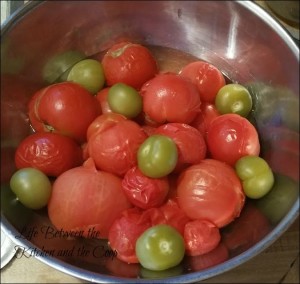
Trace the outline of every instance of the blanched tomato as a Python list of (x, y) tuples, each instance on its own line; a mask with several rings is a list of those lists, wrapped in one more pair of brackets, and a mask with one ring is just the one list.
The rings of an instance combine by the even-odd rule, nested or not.
[(109, 230), (113, 222), (120, 216), (122, 211), (132, 206), (124, 195), (121, 185), (121, 179), (113, 174), (97, 170), (92, 159), (90, 157), (82, 166), (70, 169), (59, 176), (54, 182), (51, 197), (48, 204), (48, 214), (52, 223), (58, 230), (62, 229), (66, 231), (82, 231), (82, 235), (88, 237), (89, 229), (99, 232), (97, 237), (103, 238), (107, 238)]
[(207, 137), (207, 146), (212, 158), (228, 163), (230, 165), (234, 166), (237, 160), (242, 157), (248, 155), (259, 155), (260, 151), (260, 146), (258, 134), (255, 128), (247, 119), (236, 114), (225, 114), (219, 116), (212, 121), (208, 130)]
[(29, 104), (29, 119), (35, 131), (54, 132), (59, 133), (70, 137), (81, 143), (86, 140), (86, 132), (89, 125), (100, 113), (99, 105), (94, 97), (85, 89), (78, 84), (70, 82), (62, 82), (64, 83), (53, 84), (38, 91), (32, 98)]
[(103, 114), (112, 112), (112, 111), (108, 103), (107, 96), (108, 98), (108, 93), (110, 88), (108, 87), (105, 88), (101, 90), (96, 94), (96, 98), (99, 103), (100, 103), (101, 113)]
[(40, 170), (45, 174), (49, 176), (57, 177), (65, 171), (82, 164), (83, 158), (83, 153), (81, 148), (72, 138), (55, 133), (49, 133), (41, 132), (39, 133), (35, 133), (25, 138), (17, 147), (15, 155), (15, 164), (18, 169), (29, 167), (33, 167)]
[(220, 232), (218, 227), (211, 222), (204, 220), (198, 219), (189, 222), (185, 225), (184, 232), (184, 237), (186, 252), (186, 254), (194, 256), (201, 255), (205, 254), (211, 251), (217, 247), (220, 241), (221, 237)]
[(203, 101), (214, 103), (215, 98), (220, 88), (224, 86), (226, 82), (224, 77), (220, 70), (213, 65), (207, 62), (201, 61), (195, 61), (187, 65), (180, 71), (179, 75), (183, 77), (191, 80), (198, 88), (201, 99)]
[(110, 127), (118, 122), (127, 119), (124, 116), (116, 113), (110, 113), (110, 112), (101, 115), (95, 118), (91, 124), (89, 126), (87, 130), (87, 140), (89, 140), (91, 136), (95, 133), (99, 131), (103, 131), (105, 129)]
[(123, 212), (121, 217), (115, 220), (110, 229), (108, 237), (109, 243), (112, 249), (115, 249), (117, 252), (117, 258), (128, 263), (137, 263), (139, 262), (137, 258), (135, 249), (136, 241), (141, 234), (152, 225), (148, 216), (142, 215), (143, 211), (137, 208), (134, 208), (123, 211)]
[(205, 158), (206, 154), (206, 146), (205, 141), (202, 135), (198, 130), (191, 126), (186, 124), (180, 123), (168, 123), (161, 126), (156, 129), (155, 134), (159, 134), (168, 136), (168, 137), (172, 138), (176, 145), (178, 150), (178, 159), (175, 171), (179, 172), (188, 166), (198, 163)]
[(89, 154), (94, 160), (97, 168), (122, 176), (131, 168), (137, 164), (137, 153), (139, 146), (143, 143), (147, 136), (141, 127), (137, 123), (126, 119), (121, 121), (111, 121), (109, 127), (102, 127), (88, 139), (88, 148)]
[(179, 207), (180, 206), (189, 218), (194, 219), (205, 219), (210, 221), (220, 228), (225, 226), (238, 217), (243, 207), (245, 200), (245, 196), (243, 192), (241, 183), (233, 168), (226, 164), (217, 160), (209, 159), (201, 161), (199, 164), (191, 166), (181, 173), (180, 177), (179, 177), (177, 190)]
[(139, 89), (147, 81), (152, 78), (157, 74), (158, 70), (157, 64), (155, 59), (152, 55), (150, 51), (144, 46), (138, 44), (127, 42), (122, 42), (112, 46), (103, 57), (102, 62), (103, 67), (107, 85), (111, 86), (117, 83), (123, 83), (128, 85), (134, 88)]
[(151, 120), (158, 123), (174, 122), (185, 123), (190, 123), (196, 116), (200, 109), (201, 102), (198, 91), (195, 85), (183, 77), (170, 73), (160, 74), (150, 80), (141, 87), (141, 94), (143, 97), (143, 109), (146, 115)]
[(131, 203), (136, 206), (145, 209), (160, 206), (164, 202), (169, 190), (169, 185), (167, 177), (161, 178), (150, 178), (144, 175), (137, 167), (133, 167), (126, 173), (122, 181), (122, 187), (125, 194)]
[(211, 122), (212, 122), (213, 119), (220, 115), (220, 114), (217, 110), (214, 104), (205, 102), (202, 102), (200, 107), (200, 111), (197, 115), (196, 118), (189, 124), (199, 130), (202, 134), (204, 138), (206, 138), (207, 132)]

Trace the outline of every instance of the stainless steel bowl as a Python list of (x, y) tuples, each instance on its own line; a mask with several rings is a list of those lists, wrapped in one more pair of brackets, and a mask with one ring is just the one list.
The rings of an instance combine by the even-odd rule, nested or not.
[[(24, 248), (43, 262), (66, 273), (92, 282), (171, 283), (200, 281), (225, 272), (245, 262), (261, 252), (275, 241), (293, 222), (299, 214), (299, 199), (298, 195), (299, 179), (299, 49), (283, 27), (252, 1), (37, 1), (33, 1), (28, 3), (5, 22), (1, 30), (1, 176), (2, 211), (1, 227), (13, 240), (17, 246)], [(48, 59), (70, 50), (82, 53), (87, 57), (102, 53), (113, 43), (125, 39), (141, 43), (150, 47), (160, 59), (160, 64), (166, 69), (170, 68), (175, 69), (185, 62), (195, 57), (208, 61), (217, 66), (231, 81), (247, 85), (253, 97), (255, 109), (251, 118), (260, 133), (262, 149), (262, 156), (268, 160), (276, 176), (276, 183), (270, 194), (261, 200), (248, 202), (240, 218), (222, 231), (222, 239), (228, 247), (227, 239), (243, 237), (246, 242), (230, 247), (228, 259), (209, 267), (200, 266), (200, 260), (187, 258), (180, 267), (168, 275), (152, 275), (155, 279), (143, 277), (139, 266), (120, 263), (115, 259), (95, 253), (83, 256), (74, 255), (71, 250), (83, 246), (93, 252), (100, 248), (105, 251), (108, 249), (105, 241), (66, 240), (41, 233), (51, 226), (45, 210), (32, 212), (17, 203), (11, 195), (7, 185), (10, 177), (14, 170), (14, 151), (19, 142), (30, 132), (26, 111), (26, 104), (33, 91), (46, 84), (45, 67)], [(56, 251), (66, 250), (65, 256), (51, 256), (50, 250)], [(257, 229), (261, 233), (253, 237), (253, 229)], [(69, 66), (64, 65), (56, 68), (63, 70)], [(261, 220), (266, 222), (262, 229)], [(244, 226), (245, 221), (252, 225)]]

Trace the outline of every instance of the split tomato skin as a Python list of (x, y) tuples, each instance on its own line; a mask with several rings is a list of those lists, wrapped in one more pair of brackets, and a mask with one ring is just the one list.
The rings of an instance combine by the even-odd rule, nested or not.
[(198, 164), (189, 167), (180, 174), (177, 187), (178, 203), (187, 216), (193, 220), (200, 219), (205, 219), (215, 224), (218, 228), (222, 228), (239, 216), (245, 201), (245, 195), (243, 191), (241, 183), (233, 168), (225, 163), (212, 159), (205, 159)]
[(76, 140), (77, 142), (82, 143), (86, 140), (86, 132), (89, 125), (100, 113), (100, 108), (95, 98), (85, 89), (77, 83), (67, 82), (53, 84), (40, 90), (34, 95), (29, 103), (29, 115), (30, 121), (35, 131), (53, 132), (63, 134)]
[(97, 131), (89, 138), (88, 145), (88, 150), (89, 154), (94, 160), (97, 168), (106, 171), (110, 172), (119, 176), (123, 176), (128, 170), (137, 165), (137, 154), (139, 147), (147, 137), (146, 133), (144, 131), (138, 124), (133, 121), (125, 119), (125, 120), (117, 122), (111, 122), (107, 127), (103, 127), (102, 129)]
[(219, 116), (212, 121), (209, 127), (207, 135), (207, 146), (212, 158), (218, 160), (225, 162), (232, 166), (234, 166), (238, 159), (242, 157), (247, 155), (251, 155), (258, 156), (260, 152), (260, 144), (258, 134), (254, 126), (245, 118), (237, 114), (225, 114)]
[(195, 85), (179, 75), (171, 73), (164, 73), (156, 76), (143, 85), (140, 92), (143, 98), (143, 110), (148, 120), (161, 124), (169, 122), (176, 122), (189, 124), (196, 116), (200, 109), (201, 102), (198, 91)]
[(18, 146), (15, 153), (15, 164), (18, 169), (29, 167), (32, 167), (38, 169), (48, 176), (57, 177), (65, 171), (82, 164), (83, 160), (83, 153), (81, 147), (71, 138), (56, 133), (38, 132), (28, 136), (24, 139), (21, 142)]
[(158, 72), (158, 67), (155, 59), (151, 53), (149, 49), (144, 46), (138, 44), (127, 42), (123, 42), (115, 44), (111, 47), (103, 57), (102, 62), (103, 67), (107, 85), (111, 86), (117, 83), (123, 83), (128, 85), (138, 90), (139, 90), (144, 83), (154, 77)]

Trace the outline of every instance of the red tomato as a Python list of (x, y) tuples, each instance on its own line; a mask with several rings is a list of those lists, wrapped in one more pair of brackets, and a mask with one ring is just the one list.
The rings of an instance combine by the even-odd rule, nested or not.
[(130, 86), (134, 88), (139, 89), (145, 82), (154, 77), (158, 73), (158, 69), (156, 61), (149, 50), (144, 46), (128, 42), (122, 42), (112, 46), (103, 57), (102, 62), (103, 67), (107, 85), (110, 86), (114, 85), (116, 83), (121, 82)]
[(224, 86), (226, 82), (224, 77), (220, 70), (211, 64), (207, 62), (201, 61), (198, 61), (187, 64), (180, 72), (179, 75), (183, 77), (191, 80), (198, 88), (201, 99), (203, 101), (214, 103), (215, 98), (220, 88)]
[(126, 117), (120, 114), (114, 113), (105, 113), (95, 118), (91, 124), (89, 126), (87, 130), (87, 140), (89, 140), (92, 135), (97, 132), (100, 131), (100, 132), (114, 125), (117, 123), (117, 122), (128, 119)]
[(216, 108), (214, 104), (203, 102), (200, 107), (200, 111), (190, 125), (194, 127), (200, 131), (205, 139), (206, 139), (207, 132), (211, 122), (217, 117), (220, 115)]
[(41, 132), (39, 133), (35, 133), (25, 138), (18, 146), (15, 155), (15, 164), (18, 169), (22, 168), (31, 167), (37, 168), (49, 176), (57, 177), (65, 171), (82, 164), (83, 160), (83, 153), (81, 148), (72, 138), (55, 133), (49, 133)]
[(241, 183), (233, 168), (226, 164), (217, 160), (209, 159), (201, 161), (199, 164), (191, 166), (182, 172), (178, 180), (177, 195), (178, 193), (178, 204), (190, 219), (205, 219), (210, 221), (220, 228), (225, 226), (228, 224), (239, 215), (243, 207), (245, 201), (245, 197)]
[(137, 167), (133, 167), (126, 173), (122, 181), (122, 187), (125, 194), (131, 203), (136, 206), (143, 209), (160, 206), (164, 202), (169, 190), (169, 185), (167, 177), (154, 179), (155, 178), (150, 178), (144, 175)]
[(197, 256), (191, 256), (187, 257), (187, 262), (192, 271), (196, 271), (197, 272), (201, 270), (203, 270), (221, 263), (225, 261), (229, 258), (229, 252), (226, 246), (222, 243), (220, 243), (216, 248), (206, 254)]
[(64, 82), (62, 83), (54, 84), (44, 88), (36, 93), (29, 104), (29, 117), (34, 129), (37, 131), (56, 132), (70, 137), (79, 142), (84, 142), (86, 139), (86, 132), (89, 124), (100, 114), (99, 105), (94, 97), (86, 90), (78, 84), (70, 82)]
[(217, 247), (220, 241), (221, 237), (220, 233), (219, 228), (209, 221), (205, 220), (197, 219), (199, 220), (194, 220), (189, 222), (185, 225), (184, 232), (184, 237), (186, 252), (187, 255), (196, 256), (205, 254), (211, 251)]
[(178, 161), (175, 169), (176, 173), (193, 164), (197, 164), (198, 163), (205, 158), (206, 154), (206, 144), (204, 139), (202, 135), (198, 130), (191, 126), (186, 124), (178, 123), (168, 123), (161, 126), (156, 129), (155, 134), (159, 134), (168, 136), (168, 137), (172, 138), (176, 145), (178, 150)]
[(163, 214), (166, 221), (164, 222), (167, 224), (174, 227), (175, 229), (183, 235), (184, 233), (184, 228), (187, 223), (191, 220), (178, 204), (178, 202), (174, 199), (170, 199), (166, 202), (160, 207), (159, 208)]
[(88, 237), (89, 230), (93, 229), (99, 232), (99, 238), (107, 238), (109, 230), (113, 222), (120, 216), (122, 211), (131, 207), (130, 203), (125, 196), (122, 190), (120, 178), (112, 174), (105, 172), (96, 170), (93, 160), (90, 157), (82, 166), (71, 169), (60, 175), (54, 182), (51, 196), (48, 205), (48, 214), (51, 222), (58, 230), (71, 231), (83, 231), (83, 236)]
[(107, 99), (108, 93), (110, 88), (108, 87), (101, 90), (97, 93), (96, 98), (100, 105), (101, 111), (102, 114), (109, 113), (113, 112), (112, 111), (108, 103)]
[(260, 151), (260, 146), (258, 134), (255, 128), (247, 119), (236, 114), (225, 114), (219, 116), (212, 121), (208, 130), (207, 137), (207, 146), (212, 158), (228, 163), (230, 165), (234, 166), (237, 160), (242, 157), (246, 155), (259, 155)]
[(139, 263), (135, 251), (135, 247), (136, 241), (141, 234), (151, 226), (151, 223), (149, 218), (143, 214), (142, 215), (143, 211), (137, 208), (132, 208), (123, 212), (121, 217), (114, 221), (109, 231), (108, 240), (111, 248), (117, 250), (117, 258), (128, 263)]
[(196, 116), (200, 109), (201, 102), (198, 91), (195, 85), (182, 77), (175, 74), (168, 73), (164, 74), (160, 74), (150, 80), (141, 87), (141, 94), (143, 98), (143, 109), (146, 115), (151, 120), (158, 123), (174, 122), (185, 123), (189, 124)]
[(137, 164), (137, 152), (139, 147), (147, 137), (147, 136), (141, 127), (135, 122), (126, 119), (122, 121), (116, 122), (112, 121), (109, 127), (104, 127), (100, 129), (89, 138), (88, 147), (89, 155), (94, 159), (96, 166), (100, 169), (122, 176), (131, 168)]

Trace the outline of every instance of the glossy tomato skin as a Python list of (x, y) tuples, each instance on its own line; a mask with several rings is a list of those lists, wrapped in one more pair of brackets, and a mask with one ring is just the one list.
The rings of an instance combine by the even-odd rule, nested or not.
[(206, 144), (204, 139), (202, 135), (198, 130), (191, 126), (187, 124), (179, 123), (168, 123), (161, 126), (156, 129), (155, 134), (165, 135), (173, 139), (177, 147), (178, 151), (178, 159), (175, 171), (178, 172), (191, 165), (198, 163), (205, 158), (206, 154)]
[(103, 57), (102, 62), (103, 67), (107, 85), (111, 86), (117, 83), (123, 83), (128, 85), (136, 89), (140, 89), (141, 86), (147, 81), (152, 78), (158, 73), (158, 69), (156, 61), (149, 50), (144, 46), (138, 44), (127, 42), (122, 42), (112, 46)]
[(136, 254), (135, 247), (136, 241), (141, 234), (147, 229), (151, 226), (151, 222), (149, 218), (142, 213), (144, 212), (140, 209), (135, 207), (127, 210), (123, 211), (121, 217), (115, 220), (110, 229), (108, 237), (109, 243), (112, 249), (115, 249), (118, 253), (117, 258), (128, 263), (139, 263)]
[(133, 167), (126, 173), (122, 181), (122, 188), (125, 194), (131, 203), (136, 206), (140, 208), (145, 209), (160, 206), (164, 202), (169, 190), (169, 185), (167, 177), (161, 178), (150, 178), (144, 175), (137, 167)]
[(139, 147), (147, 137), (146, 133), (143, 130), (137, 123), (127, 119), (119, 122), (111, 122), (110, 125), (99, 130), (91, 136), (88, 142), (88, 148), (89, 154), (94, 160), (97, 168), (122, 176), (131, 168), (137, 164), (137, 152)]
[(58, 230), (62, 229), (66, 231), (82, 231), (83, 237), (88, 237), (88, 233), (89, 229), (99, 232), (96, 237), (103, 238), (107, 238), (109, 230), (113, 222), (120, 216), (122, 211), (127, 209), (132, 206), (123, 193), (121, 186), (121, 179), (113, 174), (102, 171), (98, 171), (93, 161), (90, 157), (82, 166), (70, 169), (59, 176), (54, 182), (51, 197), (48, 204), (48, 214), (51, 222)]
[(48, 176), (57, 177), (65, 171), (78, 166), (83, 162), (83, 153), (81, 147), (71, 138), (56, 133), (38, 132), (28, 136), (24, 139), (21, 142), (18, 146), (15, 153), (15, 164), (18, 169), (29, 167), (33, 167), (41, 171)]
[(32, 126), (37, 131), (56, 132), (70, 137), (81, 143), (86, 140), (86, 132), (89, 125), (100, 113), (99, 105), (94, 97), (86, 90), (77, 83), (67, 82), (60, 83), (51, 85), (40, 90), (35, 94), (29, 104), (29, 115)]
[(224, 86), (226, 82), (224, 77), (220, 70), (216, 67), (208, 62), (200, 61), (196, 61), (191, 63), (182, 68), (179, 74), (183, 77), (191, 80), (197, 87), (202, 101), (211, 102), (209, 103), (214, 103), (215, 98), (220, 88)]
[(148, 119), (149, 120), (160, 124), (168, 122), (189, 123), (195, 118), (200, 109), (201, 102), (197, 88), (194, 84), (182, 77), (171, 73), (166, 73), (158, 75), (143, 85), (141, 89), (141, 94), (143, 97), (143, 110)]
[(92, 135), (97, 132), (100, 131), (100, 132), (109, 127), (116, 124), (117, 122), (121, 121), (126, 120), (126, 117), (120, 114), (114, 113), (108, 112), (110, 113), (106, 113), (102, 114), (101, 115), (96, 117), (89, 126), (87, 130), (87, 140), (89, 140)]
[(113, 112), (112, 111), (108, 103), (107, 96), (108, 98), (108, 93), (110, 88), (108, 87), (101, 89), (96, 95), (96, 98), (100, 105), (101, 111), (102, 114), (109, 113)]
[(211, 122), (207, 135), (207, 142), (208, 148), (212, 158), (228, 163), (230, 165), (234, 166), (238, 159), (244, 156), (249, 155), (259, 155), (260, 151), (260, 144), (258, 134), (255, 128), (247, 119), (236, 114), (225, 114), (219, 116)]
[(178, 198), (178, 203), (188, 217), (194, 220), (197, 219), (205, 219), (213, 223), (220, 228), (225, 226), (238, 217), (244, 205), (245, 197), (241, 183), (234, 170), (234, 169), (225, 163), (212, 159), (204, 159), (199, 164), (191, 166), (182, 172), (178, 180), (177, 192)]

